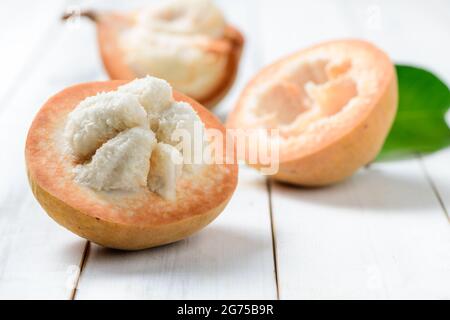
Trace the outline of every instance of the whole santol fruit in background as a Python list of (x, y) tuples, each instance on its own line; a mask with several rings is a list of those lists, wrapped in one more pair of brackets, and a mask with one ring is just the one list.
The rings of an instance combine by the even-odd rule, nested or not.
[[(115, 12), (99, 12), (85, 11), (80, 14), (89, 18), (95, 22), (97, 26), (99, 48), (105, 68), (111, 79), (116, 80), (130, 80), (149, 75), (167, 80), (174, 88), (195, 99), (207, 107), (212, 107), (224, 97), (233, 83), (237, 72), (244, 40), (240, 32), (235, 28), (227, 24), (220, 10), (209, 0), (175, 0), (137, 11), (127, 13)], [(65, 20), (72, 16), (69, 14), (64, 16)]]
[[(294, 184), (309, 186), (318, 186), (330, 184), (342, 180), (354, 173), (357, 169), (373, 160), (381, 149), (395, 117), (397, 106), (397, 81), (394, 66), (386, 54), (370, 43), (358, 40), (342, 40), (323, 43), (298, 52), (263, 69), (247, 86), (240, 97), (228, 120), (228, 127), (233, 128), (256, 129), (279, 129), (279, 171), (273, 175), (274, 179)], [(249, 164), (261, 170), (262, 164), (257, 162)], [(254, 146), (248, 146), (247, 155), (254, 151)]]
[[(173, 92), (169, 84), (163, 80), (149, 77), (129, 82), (119, 81), (87, 83), (70, 87), (53, 96), (40, 110), (34, 120), (29, 131), (25, 151), (28, 176), (34, 195), (50, 216), (60, 224), (80, 236), (107, 247), (132, 250), (147, 248), (180, 240), (203, 228), (219, 215), (233, 194), (237, 181), (237, 165), (224, 160), (212, 163), (207, 162), (202, 158), (193, 158), (195, 154), (211, 144), (207, 134), (208, 129), (224, 134), (225, 129), (212, 114), (195, 101), (177, 92)], [(185, 135), (177, 135), (176, 129)]]

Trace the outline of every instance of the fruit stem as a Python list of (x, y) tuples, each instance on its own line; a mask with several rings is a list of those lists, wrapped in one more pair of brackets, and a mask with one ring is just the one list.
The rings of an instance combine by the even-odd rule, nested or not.
[(61, 17), (64, 21), (72, 18), (81, 17), (85, 17), (94, 22), (97, 22), (98, 18), (98, 15), (95, 11), (91, 10), (83, 10), (79, 11), (73, 11), (65, 13), (63, 13), (65, 14)]

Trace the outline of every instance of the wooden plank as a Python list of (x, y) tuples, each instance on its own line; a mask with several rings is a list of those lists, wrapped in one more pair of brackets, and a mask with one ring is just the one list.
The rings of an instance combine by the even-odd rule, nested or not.
[(376, 164), (371, 169), (362, 171), (347, 182), (328, 188), (313, 190), (291, 188), (277, 184), (273, 185), (272, 196), (277, 255), (280, 296), (285, 299), (298, 298), (314, 299), (327, 298), (348, 299), (352, 298), (427, 299), (437, 299), (450, 298), (450, 238), (449, 225), (417, 161), (411, 160), (386, 164)]
[(239, 186), (229, 205), (222, 214), (213, 224), (194, 236), (174, 244), (145, 251), (128, 253), (106, 249), (93, 245), (82, 274), (76, 296), (77, 299), (94, 299), (99, 298), (116, 299), (276, 299), (276, 290), (274, 275), (273, 253), (267, 192), (265, 181), (258, 173), (244, 167), (240, 173)]
[(0, 298), (67, 299), (73, 295), (73, 284), (77, 281), (79, 268), (86, 242), (58, 226), (46, 215), (34, 199), (28, 186), (23, 158), (24, 143), (29, 126), (35, 114), (45, 100), (58, 91), (69, 85), (80, 82), (93, 80), (105, 77), (102, 71), (96, 48), (94, 28), (88, 24), (80, 24), (77, 28), (63, 26), (58, 20), (50, 29), (37, 49), (41, 54), (33, 62), (33, 67), (29, 73), (23, 73), (15, 92), (3, 99), (0, 111), (0, 142), (4, 149), (0, 156), (0, 229)]
[[(275, 184), (272, 191), (274, 225), (280, 293), (280, 298), (448, 298), (450, 294), (450, 278), (449, 227), (441, 206), (419, 162), (414, 159), (410, 161), (375, 165), (372, 169), (361, 171), (349, 181), (329, 188), (315, 190), (297, 189)], [(417, 64), (436, 70), (446, 79), (450, 79), (450, 65), (446, 59), (446, 50), (437, 53), (431, 48), (441, 47), (440, 41), (450, 26), (444, 12), (450, 11), (450, 3), (438, 0), (421, 3), (376, 1), (372, 3), (357, 1), (348, 1), (344, 4), (326, 0), (317, 2), (280, 0), (276, 2), (268, 0), (261, 3), (261, 15), (259, 28), (262, 34), (263, 65), (301, 48), (328, 39), (356, 37), (372, 41), (387, 51), (396, 62)], [(449, 196), (448, 177), (441, 172), (447, 170), (448, 156), (434, 162), (425, 158), (425, 164), (445, 203)], [(409, 10), (402, 10), (406, 4)]]

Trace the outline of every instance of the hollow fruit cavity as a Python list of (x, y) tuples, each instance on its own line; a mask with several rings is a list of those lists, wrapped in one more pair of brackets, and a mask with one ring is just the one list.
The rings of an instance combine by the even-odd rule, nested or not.
[(277, 128), (281, 130), (282, 136), (286, 137), (292, 134), (299, 134), (309, 125), (318, 120), (333, 116), (338, 113), (354, 98), (358, 95), (357, 83), (349, 72), (351, 68), (351, 60), (337, 61), (318, 59), (318, 60), (303, 62), (293, 68), (288, 74), (281, 75), (276, 79), (265, 86), (254, 108), (254, 114), (261, 124), (268, 128)]
[[(189, 163), (193, 150), (183, 150), (185, 139), (197, 139), (196, 143), (201, 146), (204, 142), (204, 125), (190, 104), (173, 100), (171, 87), (166, 81), (152, 77), (145, 77), (120, 86), (117, 90), (86, 98), (69, 114), (64, 131), (64, 136), (68, 151), (74, 161), (74, 181), (97, 191), (110, 191), (115, 190), (132, 191), (141, 188), (147, 188), (168, 200), (176, 200), (176, 182), (183, 172), (184, 162)], [(193, 145), (190, 140), (187, 145)], [(196, 129), (194, 138), (194, 126)]]
[[(269, 138), (279, 143), (279, 157), (275, 160), (279, 165), (279, 171), (273, 176), (279, 180), (302, 185), (323, 185), (339, 181), (347, 177), (363, 165), (373, 160), (381, 148), (394, 119), (397, 106), (397, 84), (395, 70), (388, 56), (382, 51), (368, 42), (357, 40), (336, 40), (317, 45), (298, 52), (278, 61), (259, 72), (242, 93), (235, 108), (228, 119), (228, 126), (233, 128), (260, 129), (271, 134)], [(249, 163), (261, 169), (261, 162)]]

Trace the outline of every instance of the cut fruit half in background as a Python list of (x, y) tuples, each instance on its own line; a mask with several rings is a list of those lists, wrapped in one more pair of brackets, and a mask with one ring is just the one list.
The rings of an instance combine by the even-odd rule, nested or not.
[[(340, 181), (351, 175), (359, 168), (375, 159), (381, 149), (395, 117), (398, 97), (396, 73), (392, 62), (385, 53), (370, 43), (359, 40), (338, 40), (317, 45), (298, 52), (279, 61), (263, 69), (245, 88), (228, 120), (228, 128), (278, 130), (279, 152), (279, 171), (273, 175), (274, 179), (298, 185), (313, 186), (322, 186)], [(249, 154), (257, 152), (258, 145), (248, 145), (245, 159), (249, 162)], [(264, 165), (257, 161), (249, 165), (261, 169)]]
[[(106, 12), (82, 11), (80, 14), (96, 23), (99, 49), (104, 66), (111, 80), (131, 80), (149, 75), (167, 80), (176, 89), (193, 98), (210, 109), (225, 96), (234, 82), (237, 73), (244, 41), (242, 34), (234, 27), (226, 23), (220, 11), (208, 0), (187, 0), (183, 1), (173, 1), (157, 6), (131, 12)], [(74, 14), (64, 14), (63, 19), (71, 18)]]

